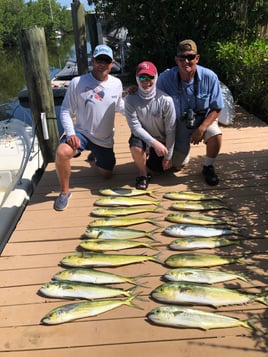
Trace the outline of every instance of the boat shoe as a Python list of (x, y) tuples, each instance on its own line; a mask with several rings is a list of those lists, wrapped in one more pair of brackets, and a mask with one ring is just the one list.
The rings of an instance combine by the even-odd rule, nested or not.
[(66, 209), (68, 206), (68, 201), (72, 194), (70, 192), (67, 194), (63, 192), (59, 194), (59, 195), (55, 201), (54, 205), (54, 209), (58, 211), (62, 211)]

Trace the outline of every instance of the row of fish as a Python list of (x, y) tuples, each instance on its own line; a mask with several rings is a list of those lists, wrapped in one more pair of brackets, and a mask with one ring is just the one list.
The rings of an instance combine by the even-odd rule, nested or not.
[[(243, 258), (226, 255), (180, 253), (171, 255), (166, 259), (165, 264), (172, 268), (162, 276), (167, 282), (157, 287), (151, 292), (151, 296), (157, 301), (169, 304), (152, 309), (147, 315), (148, 320), (158, 325), (198, 328), (205, 330), (216, 328), (221, 328), (242, 326), (250, 329), (255, 328), (251, 321), (243, 321), (239, 319), (224, 315), (192, 308), (193, 305), (205, 305), (214, 307), (248, 303), (258, 301), (268, 306), (268, 294), (252, 294), (233, 289), (221, 288), (209, 285), (216, 283), (237, 279), (249, 281), (244, 275), (215, 270), (206, 269), (215, 266), (219, 266), (234, 263), (243, 263)], [(179, 201), (171, 205), (171, 209), (181, 211), (166, 215), (166, 220), (177, 224), (166, 227), (164, 232), (167, 236), (180, 237), (167, 245), (171, 250), (191, 250), (203, 248), (213, 248), (236, 244), (241, 245), (241, 239), (229, 239), (223, 236), (241, 235), (238, 230), (228, 228), (224, 226), (236, 226), (235, 222), (222, 219), (218, 217), (192, 213), (192, 211), (203, 211), (213, 209), (232, 209), (223, 204), (220, 198), (216, 204), (207, 203), (209, 199), (217, 200), (216, 196), (207, 196), (202, 194), (194, 200), (190, 193), (182, 194), (175, 192), (170, 192), (163, 196), (172, 200), (185, 199), (187, 195), (192, 201), (185, 204)], [(221, 224), (223, 228), (214, 227)], [(191, 308), (184, 306), (191, 304)]]
[[(85, 232), (86, 239), (79, 244), (85, 251), (68, 255), (61, 260), (61, 264), (70, 268), (58, 273), (53, 277), (53, 281), (44, 285), (39, 291), (44, 295), (54, 297), (91, 299), (91, 301), (73, 303), (58, 307), (50, 312), (42, 319), (43, 323), (49, 324), (60, 323), (100, 313), (122, 305), (126, 305), (140, 308), (132, 301), (140, 295), (134, 293), (133, 287), (127, 290), (97, 284), (105, 284), (125, 282), (139, 286), (138, 279), (142, 276), (129, 278), (92, 269), (92, 267), (120, 266), (139, 262), (153, 261), (173, 268), (163, 276), (172, 282), (167, 284), (179, 284), (176, 279), (182, 282), (183, 273), (188, 287), (183, 286), (181, 290), (189, 289), (189, 275), (200, 282), (211, 284), (217, 281), (224, 281), (234, 279), (247, 280), (241, 275), (204, 269), (193, 269), (193, 267), (209, 267), (243, 261), (239, 258), (204, 254), (178, 254), (172, 255), (162, 262), (157, 254), (150, 256), (144, 255), (106, 254), (105, 251), (142, 247), (157, 249), (151, 244), (156, 241), (153, 235), (158, 228), (150, 232), (122, 227), (143, 223), (150, 223), (162, 227), (155, 218), (139, 218), (119, 217), (139, 213), (149, 212), (158, 213), (162, 211), (161, 200), (153, 201), (130, 196), (145, 194), (156, 197), (153, 191), (118, 189), (100, 190), (101, 195), (106, 196), (96, 200), (95, 205), (99, 207), (93, 209), (92, 216), (104, 217), (90, 222)], [(225, 205), (220, 197), (189, 192), (171, 192), (164, 195), (165, 199), (180, 200), (171, 205), (171, 209), (179, 212), (169, 214), (165, 219), (178, 224), (167, 227), (164, 231), (166, 235), (183, 238), (177, 239), (169, 244), (169, 249), (184, 250), (222, 246), (233, 244), (240, 244), (240, 240), (226, 239), (223, 235), (240, 234), (234, 229), (205, 227), (211, 225), (235, 225), (234, 222), (224, 220), (218, 217), (191, 213), (191, 211), (205, 211), (231, 208)], [(189, 326), (189, 317), (194, 315), (189, 309), (171, 305), (154, 309), (147, 316), (150, 321), (162, 324), (167, 324), (158, 315), (167, 316), (167, 311), (177, 317), (188, 316), (188, 324), (184, 325), (177, 324), (177, 326)], [(223, 316), (224, 321), (222, 327), (237, 326), (251, 326), (246, 322), (242, 321)], [(167, 289), (162, 286), (152, 291), (152, 296), (159, 299), (159, 291), (166, 293)], [(256, 301), (267, 302), (267, 298), (258, 296), (247, 296), (248, 301)], [(151, 239), (152, 243), (137, 241), (140, 237), (147, 237)], [(217, 327), (216, 323), (212, 323), (209, 327), (193, 326), (207, 329)], [(217, 297), (215, 301), (208, 300), (208, 304), (217, 305)], [(194, 316), (205, 313), (195, 309)], [(200, 318), (209, 322), (209, 312), (206, 318)], [(122, 297), (110, 300), (105, 299), (118, 296)], [(147, 207), (154, 204), (154, 208)], [(94, 299), (103, 299), (98, 302)], [(167, 325), (172, 325), (171, 320)]]
[[(110, 206), (112, 206), (120, 204), (120, 209), (112, 207), (98, 207), (93, 209), (92, 215), (99, 217), (108, 217), (107, 219), (99, 218), (89, 224), (85, 233), (86, 239), (81, 240), (80, 246), (84, 251), (71, 254), (63, 257), (60, 263), (67, 268), (55, 274), (50, 282), (44, 284), (38, 291), (43, 295), (47, 297), (69, 299), (85, 299), (88, 301), (81, 301), (63, 305), (49, 311), (40, 321), (44, 324), (58, 324), (100, 314), (123, 305), (140, 309), (140, 307), (132, 301), (140, 295), (134, 291), (137, 287), (143, 285), (138, 281), (145, 276), (124, 277), (122, 275), (101, 271), (91, 267), (114, 267), (141, 262), (149, 260), (160, 262), (157, 256), (116, 254), (105, 254), (104, 251), (110, 251), (140, 247), (155, 249), (149, 242), (142, 242), (135, 239), (145, 236), (152, 241), (156, 241), (153, 235), (155, 230), (149, 232), (121, 227), (148, 222), (158, 225), (153, 219), (143, 218), (144, 219), (136, 218), (126, 219), (126, 217), (120, 218), (122, 216), (147, 212), (155, 212), (159, 210), (158, 203), (156, 203), (156, 207), (152, 209), (135, 206), (131, 207), (126, 204), (121, 205), (122, 202), (118, 196), (117, 202), (113, 201)], [(133, 286), (128, 289), (122, 289), (108, 284), (121, 284), (122, 283), (128, 283)], [(107, 203), (97, 200), (96, 205), (102, 206)]]

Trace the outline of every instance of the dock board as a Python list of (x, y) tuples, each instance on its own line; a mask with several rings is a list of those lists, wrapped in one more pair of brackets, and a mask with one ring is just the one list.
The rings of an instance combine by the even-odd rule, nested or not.
[[(49, 164), (17, 226), (0, 257), (0, 278), (1, 284), (0, 307), (0, 356), (17, 357), (73, 356), (116, 357), (143, 355), (147, 357), (165, 356), (170, 357), (227, 357), (267, 357), (268, 343), (267, 331), (268, 323), (267, 306), (258, 302), (253, 302), (240, 306), (235, 305), (217, 308), (195, 306), (200, 309), (221, 313), (244, 320), (257, 318), (256, 326), (266, 332), (256, 331), (242, 327), (207, 330), (174, 328), (153, 325), (147, 321), (146, 314), (154, 307), (164, 305), (150, 298), (151, 290), (163, 283), (162, 276), (168, 268), (164, 265), (151, 261), (111, 268), (98, 268), (126, 276), (147, 275), (139, 280), (146, 287), (137, 287), (135, 291), (140, 293), (141, 299), (134, 300), (143, 310), (123, 306), (100, 315), (59, 325), (47, 326), (40, 324), (42, 317), (52, 309), (71, 302), (66, 299), (54, 299), (42, 296), (38, 292), (42, 284), (51, 280), (54, 274), (64, 268), (59, 264), (63, 257), (77, 250), (89, 222), (97, 218), (90, 215), (96, 199), (100, 197), (99, 189), (107, 187), (133, 187), (137, 173), (128, 148), (129, 129), (122, 115), (116, 115), (115, 149), (117, 162), (113, 177), (109, 180), (104, 180), (97, 175), (95, 168), (86, 161), (87, 151), (72, 161), (71, 189), (72, 193), (68, 209), (63, 212), (53, 211), (53, 204), (59, 190), (54, 164)], [(153, 200), (160, 199), (162, 208), (156, 213), (145, 213), (134, 216), (155, 218), (161, 226), (153, 236), (159, 241), (151, 244), (159, 250), (159, 257), (163, 262), (168, 256), (180, 252), (171, 251), (167, 246), (174, 238), (163, 235), (163, 229), (171, 223), (164, 219), (170, 211), (171, 200), (163, 199), (164, 192), (184, 190), (224, 196), (224, 200), (234, 211), (220, 210), (215, 212), (218, 216), (234, 219), (247, 239), (243, 240), (243, 244), (214, 249), (200, 250), (196, 252), (231, 255), (237, 257), (244, 256), (244, 263), (218, 267), (223, 270), (246, 274), (251, 281), (234, 280), (217, 285), (259, 294), (267, 291), (267, 255), (268, 221), (267, 217), (268, 125), (237, 107), (237, 114), (232, 127), (223, 127), (223, 146), (215, 166), (220, 178), (219, 186), (210, 187), (205, 184), (201, 175), (205, 146), (201, 144), (192, 148), (190, 165), (181, 172), (153, 176), (150, 187), (158, 197), (141, 196)], [(124, 254), (156, 254), (157, 250), (141, 247), (120, 252)], [(148, 231), (157, 228), (149, 222), (131, 227)], [(127, 290), (131, 285), (126, 283), (119, 286)], [(152, 242), (148, 237), (141, 241)]]

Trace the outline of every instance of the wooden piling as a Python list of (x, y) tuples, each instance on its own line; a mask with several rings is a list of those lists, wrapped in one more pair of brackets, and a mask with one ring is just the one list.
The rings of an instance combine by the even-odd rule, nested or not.
[(87, 43), (86, 36), (85, 14), (84, 5), (76, 0), (71, 4), (72, 14), (72, 18), (74, 33), (75, 43), (76, 55), (78, 71), (78, 75), (84, 74), (88, 72), (88, 61), (87, 50), (86, 41)]
[[(20, 49), (23, 61), (25, 78), (28, 90), (29, 100), (32, 115), (37, 130), (37, 134), (45, 165), (50, 162), (54, 162), (56, 150), (59, 142), (59, 138), (56, 115), (55, 111), (53, 93), (51, 85), (50, 75), (45, 37), (44, 28), (33, 27), (35, 28), (20, 31), (19, 35)], [(41, 113), (45, 113), (48, 132), (48, 139), (44, 139), (41, 121)]]

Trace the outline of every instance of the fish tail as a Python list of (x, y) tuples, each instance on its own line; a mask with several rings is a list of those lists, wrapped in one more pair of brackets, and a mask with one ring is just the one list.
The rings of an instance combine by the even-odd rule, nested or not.
[(148, 195), (153, 198), (158, 198), (158, 196), (156, 192), (154, 191), (148, 191)]
[(138, 292), (137, 294), (135, 294), (131, 296), (124, 301), (124, 305), (125, 304), (128, 306), (136, 308), (142, 310), (143, 310), (145, 309), (141, 307), (133, 302), (134, 299), (137, 298), (138, 298), (139, 294)]
[(257, 296), (257, 298), (255, 300), (260, 302), (266, 305), (268, 305), (268, 293), (266, 292), (264, 293), (263, 293)]
[(143, 274), (132, 277), (127, 279), (128, 282), (137, 286), (142, 287), (148, 287), (145, 284), (147, 283), (139, 283), (138, 280), (150, 275), (149, 273), (147, 274)]
[(240, 273), (238, 276), (240, 280), (250, 283), (252, 285), (254, 285), (253, 282), (250, 281), (250, 280), (245, 273)]
[(151, 243), (149, 242), (145, 243), (144, 241), (144, 246), (150, 249), (157, 251), (158, 251), (160, 250), (156, 247), (151, 245)]
[(159, 252), (154, 255), (150, 257), (153, 259), (150, 259), (161, 264), (165, 264), (164, 263), (159, 257), (161, 254), (161, 252)]
[(255, 325), (256, 323), (260, 321), (260, 318), (256, 317), (251, 317), (253, 318), (250, 318), (246, 321), (240, 321), (243, 323), (242, 326), (249, 328), (257, 332), (260, 332), (262, 336), (263, 335), (265, 334), (265, 331)]
[(238, 258), (236, 261), (238, 264), (245, 264), (245, 258), (243, 257)]
[(145, 236), (151, 239), (156, 242), (159, 242), (159, 240), (155, 239), (153, 236), (153, 234), (159, 229), (157, 228), (154, 229), (150, 231), (145, 233)]
[(150, 223), (159, 227), (164, 227), (162, 225), (157, 222), (161, 220), (159, 219), (160, 220), (153, 218), (148, 218), (148, 222), (150, 222)]

